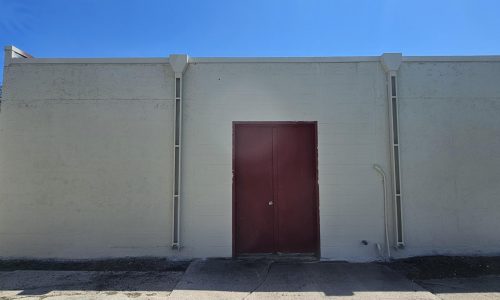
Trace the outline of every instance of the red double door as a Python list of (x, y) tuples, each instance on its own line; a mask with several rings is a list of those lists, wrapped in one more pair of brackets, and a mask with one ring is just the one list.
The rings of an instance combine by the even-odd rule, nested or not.
[(317, 177), (317, 135), (315, 122), (282, 122), (242, 123), (236, 122), (233, 127), (234, 148), (233, 175), (234, 185), (233, 206), (233, 243), (235, 255), (247, 254), (296, 253), (319, 254), (318, 198)]

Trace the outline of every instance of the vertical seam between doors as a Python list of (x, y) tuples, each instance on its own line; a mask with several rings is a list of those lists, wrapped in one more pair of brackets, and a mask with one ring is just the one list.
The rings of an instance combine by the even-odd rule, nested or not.
[(278, 181), (277, 174), (278, 170), (277, 163), (278, 159), (277, 158), (276, 135), (278, 130), (276, 126), (272, 126), (272, 167), (273, 173), (272, 180), (273, 200), (272, 198), (273, 204), (273, 243), (274, 253), (277, 253), (279, 250), (279, 226), (278, 193), (278, 186), (277, 188)]

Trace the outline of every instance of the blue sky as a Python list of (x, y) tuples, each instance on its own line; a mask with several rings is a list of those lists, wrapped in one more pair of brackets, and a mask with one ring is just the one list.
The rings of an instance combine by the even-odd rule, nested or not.
[(330, 56), (379, 55), (384, 52), (401, 52), (405, 55), (455, 55), (500, 54), (500, 0), (421, 0), (417, 1), (373, 0), (246, 0), (171, 1), (167, 0), (0, 0), (0, 44), (5, 45), (13, 44), (37, 57), (158, 57), (167, 56), (171, 53), (186, 53), (192, 56)]

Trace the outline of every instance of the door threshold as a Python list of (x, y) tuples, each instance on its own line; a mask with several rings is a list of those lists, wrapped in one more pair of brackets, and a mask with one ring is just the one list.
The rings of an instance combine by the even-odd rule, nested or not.
[(234, 257), (237, 259), (241, 259), (254, 260), (261, 259), (270, 260), (278, 262), (312, 262), (319, 261), (318, 256), (314, 253), (257, 253), (255, 254), (241, 254)]

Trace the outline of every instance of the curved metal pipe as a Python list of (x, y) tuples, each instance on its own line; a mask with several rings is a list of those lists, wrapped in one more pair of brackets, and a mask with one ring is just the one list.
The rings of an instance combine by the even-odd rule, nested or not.
[(373, 167), (381, 176), (382, 178), (383, 191), (384, 205), (384, 219), (385, 241), (385, 245), (387, 253), (386, 261), (391, 259), (391, 255), (389, 241), (388, 227), (387, 210), (387, 196), (386, 179), (386, 175), (381, 166), (374, 164)]

